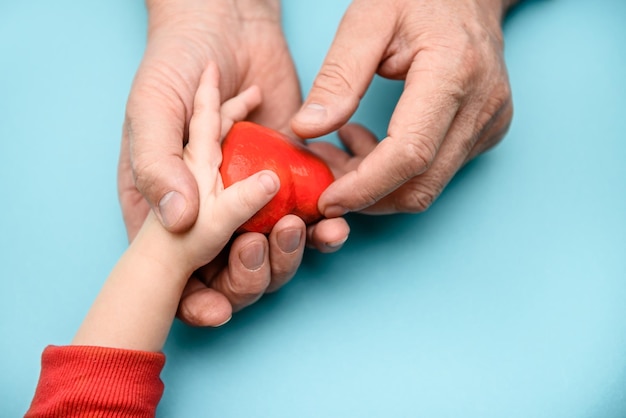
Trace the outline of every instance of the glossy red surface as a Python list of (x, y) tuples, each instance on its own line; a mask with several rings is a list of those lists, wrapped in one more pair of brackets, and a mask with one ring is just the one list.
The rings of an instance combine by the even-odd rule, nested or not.
[(251, 122), (237, 122), (232, 128), (222, 144), (223, 161), (220, 169), (225, 188), (259, 171), (266, 169), (273, 171), (280, 177), (280, 190), (274, 198), (251, 219), (240, 228), (244, 231), (268, 233), (280, 218), (288, 214), (295, 214), (309, 224), (319, 220), (322, 216), (317, 207), (317, 203), (321, 194), (334, 180), (333, 174), (324, 161), (310, 151), (305, 145), (278, 132)]

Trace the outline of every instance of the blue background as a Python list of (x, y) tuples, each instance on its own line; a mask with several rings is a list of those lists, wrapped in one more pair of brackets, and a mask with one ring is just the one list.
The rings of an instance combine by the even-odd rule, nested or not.
[[(163, 417), (205, 416), (240, 417), (625, 417), (626, 411), (626, 3), (622, 0), (527, 0), (510, 15), (505, 25), (506, 51), (516, 111), (511, 131), (499, 147), (465, 167), (427, 213), (372, 218), (350, 215), (351, 237), (343, 250), (331, 256), (308, 252), (297, 276), (288, 286), (239, 314), (222, 330), (192, 329), (177, 322), (165, 350), (169, 358), (163, 376), (167, 388), (158, 414)], [(68, 0), (23, 2), (0, 0), (0, 417), (19, 416), (27, 409), (38, 378), (40, 354), (45, 345), (69, 342), (105, 277), (127, 244), (116, 195), (116, 167), (125, 101), (145, 44), (145, 11), (142, 3), (119, 0), (80, 2)], [(285, 30), (306, 92), (318, 70), (348, 0), (284, 1)], [(382, 135), (402, 84), (377, 79), (355, 118)]]

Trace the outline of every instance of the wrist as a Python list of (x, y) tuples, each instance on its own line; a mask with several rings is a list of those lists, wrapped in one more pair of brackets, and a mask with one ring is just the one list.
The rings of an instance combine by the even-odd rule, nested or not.
[(500, 23), (504, 17), (509, 9), (515, 4), (519, 2), (519, 0), (478, 0), (478, 3), (481, 3), (485, 7), (484, 11), (485, 10), (495, 15), (496, 18)]
[(182, 293), (190, 275), (185, 268), (184, 259), (176, 251), (176, 246), (171, 242), (172, 235), (159, 224), (155, 216), (151, 212), (139, 233), (112, 270), (72, 342), (73, 345), (84, 345), (110, 347), (156, 352), (162, 349), (174, 319)]
[(212, 1), (200, 0), (146, 0), (150, 28), (168, 26), (176, 26), (182, 23), (191, 23), (191, 27), (205, 21), (209, 23), (218, 24), (222, 23), (226, 20), (233, 19), (242, 21), (253, 20), (271, 20), (280, 21), (280, 0), (216, 0)]
[(162, 226), (152, 211), (150, 211), (141, 229), (136, 237), (131, 244), (130, 250), (137, 256), (145, 259), (155, 264), (166, 273), (170, 280), (186, 282), (195, 269), (184, 250), (184, 245), (180, 242), (182, 237), (180, 235), (169, 232)]

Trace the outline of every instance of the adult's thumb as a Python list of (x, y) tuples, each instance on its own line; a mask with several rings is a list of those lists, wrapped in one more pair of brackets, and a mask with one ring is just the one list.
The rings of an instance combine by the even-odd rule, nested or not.
[(300, 110), (291, 121), (292, 130), (302, 138), (311, 138), (323, 135), (333, 131), (344, 125), (356, 110), (377, 69), (386, 46), (389, 41), (390, 33), (388, 22), (380, 19), (380, 6), (374, 6), (355, 1), (348, 9), (339, 26), (336, 35), (319, 72), (316, 77), (306, 100)]
[(185, 116), (186, 112), (184, 103), (178, 101), (180, 108), (172, 107), (170, 98), (160, 93), (146, 94), (146, 91), (133, 89), (129, 98), (124, 133), (128, 140), (122, 142), (129, 145), (130, 166), (136, 187), (147, 201), (165, 228), (173, 232), (181, 232), (187, 230), (196, 221), (199, 205), (198, 190), (196, 182), (183, 160), (183, 141), (186, 121)]

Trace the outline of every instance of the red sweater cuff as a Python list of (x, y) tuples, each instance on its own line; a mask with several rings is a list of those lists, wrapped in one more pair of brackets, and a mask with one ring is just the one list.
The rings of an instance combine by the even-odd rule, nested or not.
[(43, 352), (41, 374), (34, 398), (26, 417), (154, 417), (157, 405), (163, 393), (163, 384), (159, 376), (165, 362), (165, 356), (161, 353), (146, 352), (103, 347), (81, 346), (48, 346)]

